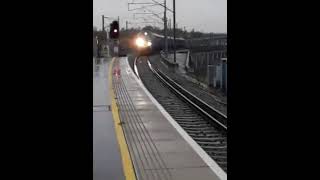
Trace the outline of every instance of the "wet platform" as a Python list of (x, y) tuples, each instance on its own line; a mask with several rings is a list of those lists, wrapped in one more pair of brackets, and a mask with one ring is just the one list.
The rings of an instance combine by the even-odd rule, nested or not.
[(193, 180), (197, 179), (206, 180), (214, 180), (227, 179), (226, 175), (205, 153), (181, 128), (178, 124), (174, 122), (155, 101), (145, 89), (140, 81), (136, 77), (128, 63), (127, 57), (123, 58), (114, 58), (112, 83), (118, 108), (122, 126), (134, 168), (137, 179), (142, 180)]
[(125, 180), (121, 159), (121, 157), (114, 127), (114, 122), (112, 114), (110, 110), (111, 101), (110, 99), (108, 83), (108, 72), (111, 59), (100, 58), (98, 59), (93, 59), (93, 180), (103, 180), (110, 179)]

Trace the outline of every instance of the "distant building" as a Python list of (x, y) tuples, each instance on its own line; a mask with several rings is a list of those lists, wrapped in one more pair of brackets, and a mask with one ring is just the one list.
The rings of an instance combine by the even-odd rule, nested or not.
[(211, 49), (215, 46), (221, 46), (226, 48), (227, 44), (227, 34), (214, 34), (210, 37), (200, 38), (194, 38), (185, 40), (187, 41), (187, 46), (191, 49), (199, 47), (206, 47)]
[(213, 37), (213, 41), (215, 42), (214, 44), (216, 45), (227, 46), (227, 34), (214, 34)]

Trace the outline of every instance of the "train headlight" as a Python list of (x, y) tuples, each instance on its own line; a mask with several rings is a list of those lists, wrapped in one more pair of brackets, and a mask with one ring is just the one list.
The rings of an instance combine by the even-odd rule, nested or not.
[(136, 45), (139, 47), (144, 47), (145, 45), (145, 40), (141, 38), (137, 38), (136, 41)]
[(148, 46), (151, 46), (152, 44), (149, 40), (147, 43)]

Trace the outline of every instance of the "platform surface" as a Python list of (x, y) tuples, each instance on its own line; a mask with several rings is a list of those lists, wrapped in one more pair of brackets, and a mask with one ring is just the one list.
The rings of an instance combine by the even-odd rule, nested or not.
[(136, 174), (139, 180), (167, 179), (178, 180), (219, 180), (218, 176), (214, 173), (189, 144), (177, 131), (173, 125), (169, 122), (147, 95), (134, 77), (135, 76), (128, 63), (126, 58), (116, 58), (112, 69), (119, 68), (121, 73), (120, 77), (113, 77), (113, 84), (120, 112), (120, 118), (123, 123), (123, 127), (132, 160), (135, 168)]
[(111, 59), (101, 58), (94, 60), (93, 67), (93, 132), (93, 180), (124, 180), (123, 169), (117, 140), (114, 127), (114, 123), (112, 113), (107, 106), (111, 104), (110, 100), (108, 84), (108, 72)]

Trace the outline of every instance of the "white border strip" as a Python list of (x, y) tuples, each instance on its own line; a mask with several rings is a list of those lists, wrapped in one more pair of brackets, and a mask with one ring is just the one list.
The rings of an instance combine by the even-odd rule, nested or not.
[[(171, 116), (157, 101), (145, 87), (141, 81), (135, 75), (134, 78), (147, 95), (160, 111), (171, 124), (178, 132), (189, 144), (201, 158), (210, 168), (219, 178), (221, 180), (227, 180), (227, 175), (211, 157), (193, 140), (181, 127)], [(136, 67), (136, 63), (134, 63), (134, 69), (137, 75), (138, 75), (137, 69)], [(126, 63), (129, 67), (128, 58), (126, 58)], [(151, 66), (151, 65), (148, 60), (148, 65)]]
[[(140, 80), (140, 78), (136, 65), (136, 61), (138, 57), (136, 57), (134, 61), (134, 69), (135, 73), (138, 77)], [(128, 58), (126, 58), (126, 61), (128, 65)], [(129, 67), (130, 67), (130, 66), (129, 65)], [(136, 76), (135, 75), (135, 77), (136, 77)]]

